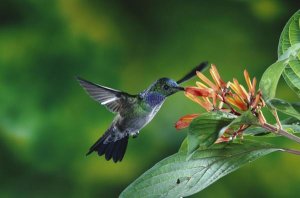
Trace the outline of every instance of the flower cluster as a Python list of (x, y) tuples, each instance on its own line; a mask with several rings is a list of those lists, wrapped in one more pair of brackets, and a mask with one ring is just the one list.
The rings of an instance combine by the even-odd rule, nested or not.
[[(185, 94), (188, 98), (197, 103), (201, 106), (207, 111), (216, 111), (216, 110), (230, 113), (239, 116), (244, 112), (250, 110), (254, 115), (258, 115), (261, 108), (265, 106), (264, 99), (263, 101), (261, 91), (256, 91), (256, 85), (257, 81), (255, 77), (251, 80), (247, 71), (244, 69), (244, 75), (247, 86), (247, 90), (243, 85), (241, 85), (236, 78), (231, 83), (230, 81), (226, 83), (220, 76), (218, 71), (215, 65), (211, 65), (210, 72), (212, 80), (208, 79), (203, 73), (197, 71), (197, 75), (202, 82), (196, 82), (196, 86), (190, 87), (185, 88)], [(193, 114), (191, 115), (187, 115), (183, 117), (177, 122), (175, 127), (178, 129), (181, 129), (189, 126), (189, 123), (196, 117), (200, 114)], [(235, 132), (233, 136), (240, 133), (248, 127), (248, 126), (241, 125), (239, 130)]]

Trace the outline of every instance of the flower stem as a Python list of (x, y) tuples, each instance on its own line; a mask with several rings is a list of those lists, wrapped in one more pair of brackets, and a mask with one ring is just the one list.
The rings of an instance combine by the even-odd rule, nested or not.
[(279, 128), (279, 129), (272, 125), (267, 123), (263, 123), (265, 124), (262, 124), (262, 127), (266, 129), (275, 134), (280, 135), (281, 135), (296, 142), (300, 144), (300, 137), (299, 137), (287, 132), (287, 131), (284, 130)]
[(277, 111), (276, 109), (273, 109), (272, 112), (276, 120), (277, 124), (280, 129), (282, 129), (282, 126), (280, 120), (278, 116)]
[(293, 154), (298, 155), (300, 155), (300, 151), (298, 150), (287, 149), (283, 149), (283, 151)]

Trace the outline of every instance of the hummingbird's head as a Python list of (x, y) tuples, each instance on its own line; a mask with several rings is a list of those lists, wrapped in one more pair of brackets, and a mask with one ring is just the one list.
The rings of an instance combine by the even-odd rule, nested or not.
[(157, 92), (161, 94), (166, 97), (171, 95), (179, 91), (184, 91), (184, 88), (178, 85), (177, 82), (171, 79), (167, 78), (160, 78), (154, 83), (150, 90), (151, 91)]

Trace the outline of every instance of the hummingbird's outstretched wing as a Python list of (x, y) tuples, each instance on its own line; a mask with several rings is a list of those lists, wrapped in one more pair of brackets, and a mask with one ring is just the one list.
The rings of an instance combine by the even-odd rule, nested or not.
[(202, 71), (207, 67), (208, 63), (207, 61), (205, 62), (203, 62), (201, 63), (192, 70), (179, 80), (178, 79), (177, 83), (180, 84), (188, 80), (196, 75), (196, 71)]
[(113, 89), (93, 83), (79, 77), (77, 77), (77, 79), (82, 87), (85, 89), (88, 94), (92, 98), (98, 102), (102, 105), (103, 105), (109, 110), (114, 113), (120, 112), (120, 110), (124, 109), (130, 106), (134, 100), (136, 96), (117, 90)]

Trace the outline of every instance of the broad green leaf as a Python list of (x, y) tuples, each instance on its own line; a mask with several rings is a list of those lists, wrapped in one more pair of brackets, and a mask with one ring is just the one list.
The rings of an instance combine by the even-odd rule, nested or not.
[(195, 151), (190, 160), (186, 160), (186, 152), (181, 152), (177, 153), (159, 162), (153, 167), (147, 171), (136, 180), (123, 191), (120, 196), (122, 198), (132, 198), (139, 197), (154, 198), (158, 197), (171, 198), (176, 198), (190, 196), (204, 189), (222, 177), (259, 158), (275, 151), (284, 151), (281, 149), (273, 146), (269, 144), (261, 143), (247, 140), (242, 143), (224, 143), (216, 144), (207, 149)]
[(230, 124), (230, 125), (234, 125), (238, 124), (239, 125), (243, 124), (250, 125), (255, 125), (259, 124), (257, 117), (254, 115), (253, 114), (249, 109), (248, 111), (247, 111), (243, 113)]
[(280, 57), (291, 45), (289, 41), (288, 30), (289, 21), (285, 26), (282, 32), (279, 40), (278, 51), (278, 57)]
[[(289, 67), (284, 68), (283, 76), (286, 82), (291, 89), (296, 92), (296, 93), (300, 98), (300, 41), (300, 10), (298, 10), (290, 19), (285, 26), (282, 32), (279, 40), (278, 53), (278, 59), (279, 61), (284, 60), (288, 60)], [(266, 98), (266, 99), (273, 98), (276, 96), (274, 94), (273, 97)]]
[(288, 117), (290, 118), (287, 118), (281, 121), (281, 124), (290, 125), (296, 124), (300, 126), (300, 120), (297, 119), (293, 117)]
[(185, 138), (181, 144), (180, 149), (179, 147), (179, 152), (187, 152), (188, 148), (187, 138)]
[(253, 114), (249, 109), (248, 111), (247, 111), (243, 113), (231, 122), (227, 127), (222, 129), (222, 130), (226, 131), (226, 129), (231, 127), (235, 125), (243, 125), (241, 124), (250, 125), (259, 125), (259, 122), (256, 116), (254, 115)]
[(221, 129), (225, 127), (233, 121), (236, 117), (235, 115), (229, 113), (218, 111), (214, 111), (212, 112), (208, 112), (201, 115), (193, 120), (190, 125), (189, 128), (187, 139), (188, 147), (188, 152), (189, 154), (196, 150), (198, 148), (206, 148), (212, 145), (218, 138), (218, 137), (223, 134), (220, 134)]
[(232, 128), (237, 125), (238, 126), (243, 125), (241, 124), (250, 125), (259, 125), (259, 123), (257, 117), (253, 115), (253, 113), (249, 110), (245, 112), (235, 119), (228, 125), (227, 126), (222, 128), (221, 133), (222, 135), (228, 128)]
[[(290, 103), (294, 109), (298, 112), (300, 112), (300, 102), (294, 102)], [(299, 118), (298, 117), (298, 119), (299, 119)]]
[(281, 112), (294, 117), (298, 119), (300, 119), (300, 103), (290, 103), (286, 101), (279, 99), (272, 99), (267, 101), (268, 105), (269, 105), (273, 108)]
[[(290, 60), (289, 63), (290, 66), (296, 75), (300, 78), (300, 57), (296, 57), (298, 58), (294, 60)], [(300, 53), (298, 54), (299, 56), (300, 54)]]
[(298, 57), (300, 50), (300, 43), (296, 43), (298, 44), (295, 44), (288, 48), (285, 52), (285, 53), (278, 57), (278, 61), (285, 60), (294, 60)]
[[(297, 56), (297, 58), (294, 59), (289, 61), (289, 66), (286, 67), (283, 73), (283, 76), (286, 82), (291, 89), (300, 97), (300, 61)], [(300, 38), (300, 35), (299, 36)]]
[(292, 18), (289, 24), (289, 40), (292, 46), (293, 45), (299, 43), (300, 43), (300, 36), (299, 38), (300, 32), (300, 25), (299, 27), (300, 23), (299, 24), (300, 20), (300, 11), (297, 11), (292, 17)]
[(282, 32), (279, 40), (278, 51), (278, 57), (282, 56), (291, 46), (297, 43), (300, 43), (300, 36), (299, 38), (300, 33), (299, 22), (300, 14), (300, 10), (298, 10), (289, 20), (285, 26)]
[(297, 119), (293, 117), (289, 117), (291, 118), (286, 118), (288, 119), (284, 120), (281, 122), (283, 129), (290, 133), (300, 133), (300, 120)]
[(290, 66), (289, 66), (284, 69), (283, 76), (286, 82), (291, 89), (300, 97), (300, 77), (298, 76), (297, 75)]
[(261, 79), (259, 86), (262, 91), (263, 96), (265, 100), (272, 98), (276, 97), (275, 96), (278, 82), (283, 71), (287, 64), (287, 61), (285, 60), (281, 60), (271, 65), (264, 73)]

